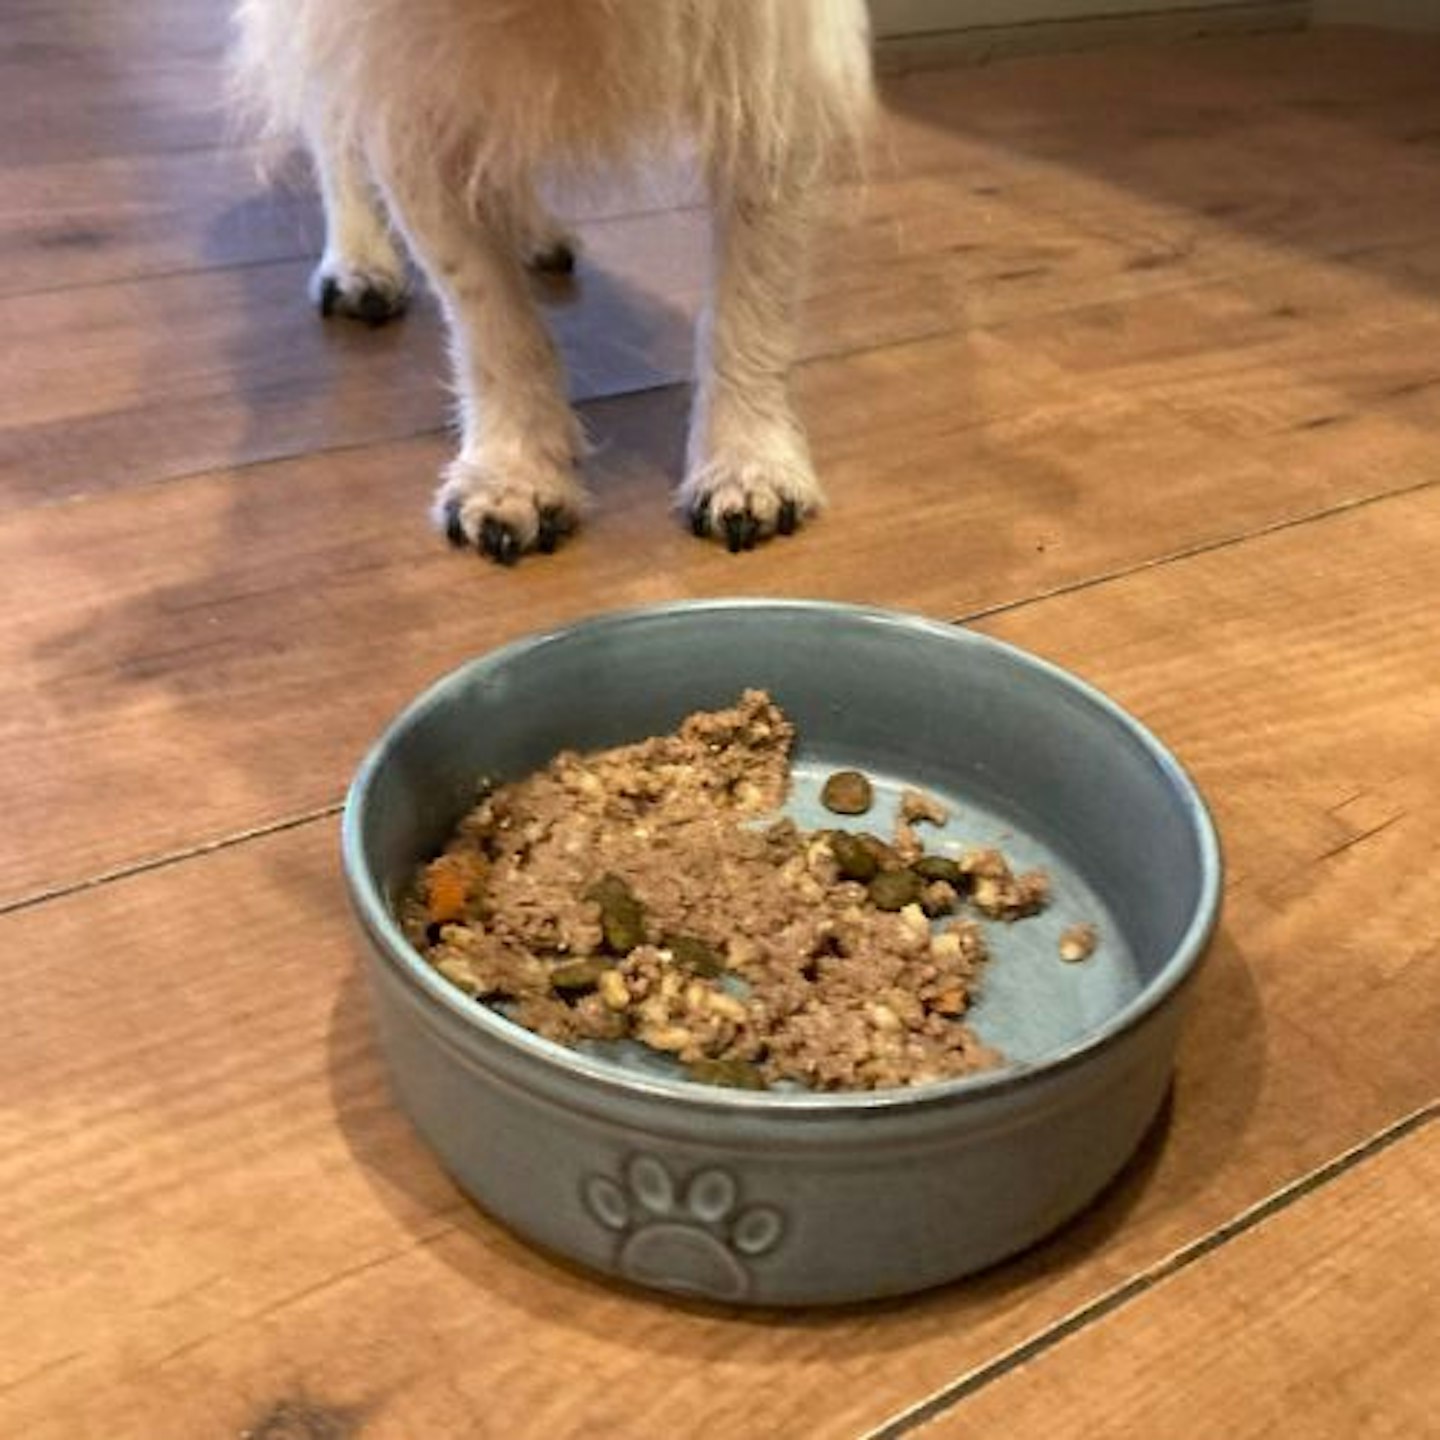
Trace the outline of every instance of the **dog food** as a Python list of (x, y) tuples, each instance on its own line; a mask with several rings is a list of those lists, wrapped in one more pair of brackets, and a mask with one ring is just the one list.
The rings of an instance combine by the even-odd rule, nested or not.
[(1087, 959), (1094, 953), (1098, 943), (1098, 931), (1092, 923), (1078, 923), (1069, 926), (1061, 933), (1058, 944), (1060, 958), (1068, 963), (1077, 963)]
[[(733, 708), (690, 715), (676, 733), (586, 756), (568, 751), (525, 780), (492, 789), (462, 821), (444, 853), (425, 867), (401, 914), (410, 941), (456, 986), (536, 1033), (567, 1045), (628, 1040), (673, 1057), (699, 1083), (749, 1088), (789, 1085), (828, 1091), (914, 1085), (985, 1069), (1001, 1058), (964, 1023), (988, 949), (976, 914), (1009, 922), (1037, 912), (1048, 899), (1048, 880), (1039, 872), (1017, 875), (996, 849), (925, 855), (916, 826), (945, 824), (945, 807), (916, 790), (902, 797), (894, 841), (848, 829), (806, 832), (776, 814), (788, 792), (793, 725), (765, 693), (751, 690)], [(841, 772), (825, 784), (825, 804), (847, 814), (873, 805), (873, 786), (859, 772)]]
[(821, 802), (834, 813), (849, 816), (859, 815), (868, 812), (873, 802), (873, 789), (867, 777), (854, 769), (833, 773), (822, 786)]

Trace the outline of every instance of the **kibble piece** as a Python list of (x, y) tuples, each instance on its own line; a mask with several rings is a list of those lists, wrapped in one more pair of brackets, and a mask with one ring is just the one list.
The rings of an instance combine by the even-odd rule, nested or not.
[(897, 912), (919, 899), (922, 889), (922, 880), (911, 869), (882, 871), (871, 880), (868, 889), (869, 899), (880, 910)]
[(1076, 963), (1088, 959), (1094, 952), (1098, 943), (1098, 932), (1096, 927), (1089, 923), (1075, 923), (1066, 928), (1059, 937), (1059, 954), (1061, 959), (1069, 963)]
[(825, 782), (821, 794), (821, 802), (832, 812), (845, 815), (858, 815), (866, 813), (873, 805), (873, 788), (868, 778), (859, 771), (847, 770), (833, 773)]

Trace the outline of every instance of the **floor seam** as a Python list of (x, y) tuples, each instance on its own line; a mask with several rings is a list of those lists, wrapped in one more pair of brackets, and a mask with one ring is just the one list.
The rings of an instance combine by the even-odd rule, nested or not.
[[(1176, 562), (1213, 553), (1308, 524), (1324, 522), (1379, 503), (1440, 487), (1440, 480), (1427, 480), (1378, 495), (1361, 497), (1318, 510), (1166, 553), (1128, 566), (1118, 567), (1024, 597), (975, 608), (953, 618), (949, 623), (966, 626), (1088, 590)], [(338, 814), (344, 804), (337, 802), (169, 852), (125, 864), (100, 873), (0, 902), (0, 917), (107, 884), (301, 826)]]
[(1245, 1209), (1237, 1215), (993, 1359), (975, 1367), (922, 1400), (863, 1433), (861, 1440), (899, 1440), (942, 1416), (980, 1390), (1034, 1360), (1067, 1339), (1130, 1304), (1175, 1275), (1260, 1226), (1421, 1129), (1440, 1116), (1440, 1101), (1432, 1101), (1380, 1130)]
[(1440, 486), (1440, 479), (1425, 479), (1381, 493), (1356, 497), (1298, 515), (1289, 516), (1269, 523), (1189, 545), (1127, 565), (1118, 566), (1020, 598), (1003, 601), (971, 610), (954, 619), (951, 623), (966, 624), (1022, 610), (1030, 606), (1075, 594), (1171, 564), (1225, 550), (1311, 524), (1322, 523), (1391, 500), (1402, 499)]
[(227, 834), (215, 839), (152, 856), (73, 881), (63, 883), (0, 903), (0, 918), (149, 872), (165, 869), (192, 859), (236, 847), (247, 842), (296, 829), (339, 814), (345, 809), (343, 802), (338, 801), (317, 808)]

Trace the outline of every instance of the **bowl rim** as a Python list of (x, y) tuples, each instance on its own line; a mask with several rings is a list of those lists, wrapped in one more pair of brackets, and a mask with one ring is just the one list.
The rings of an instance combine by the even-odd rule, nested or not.
[[(341, 828), (341, 863), (356, 918), (389, 965), (442, 1014), (544, 1068), (630, 1098), (673, 1103), (695, 1111), (759, 1117), (839, 1116), (897, 1110), (908, 1114), (961, 1101), (974, 1101), (1038, 1084), (1111, 1048), (1161, 1009), (1192, 978), (1218, 925), (1223, 881), (1223, 858), (1214, 820), (1198, 788), (1176, 757), (1145, 725), (1100, 690), (1068, 670), (1029, 651), (956, 623), (884, 607), (817, 600), (760, 596), (687, 600), (611, 610), (524, 635), (464, 662), (433, 681), (390, 720), (359, 764), (344, 801)], [(1182, 936), (1150, 982), (1098, 1027), (1041, 1059), (918, 1086), (842, 1092), (754, 1091), (699, 1085), (689, 1081), (636, 1072), (536, 1035), (459, 990), (431, 967), (409, 943), (372, 877), (363, 842), (364, 819), (375, 780), (399, 737), (452, 695), (469, 688), (478, 676), (511, 665), (555, 643), (640, 623), (710, 614), (776, 610), (816, 614), (887, 626), (986, 651), (1036, 673), (1092, 706), (1137, 744), (1180, 800), (1199, 855), (1199, 897)]]

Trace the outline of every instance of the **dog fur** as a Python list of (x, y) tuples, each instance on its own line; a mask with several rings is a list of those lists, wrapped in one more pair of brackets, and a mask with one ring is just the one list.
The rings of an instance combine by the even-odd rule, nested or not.
[(462, 439), (437, 493), (435, 517), (451, 538), (507, 563), (529, 548), (548, 549), (578, 522), (585, 498), (575, 470), (584, 436), (565, 398), (559, 362), (530, 294), (523, 262), (564, 268), (569, 244), (535, 198), (540, 184), (643, 163), (659, 150), (683, 145), (697, 156), (713, 211), (714, 273), (697, 340), (696, 392), (679, 504), (699, 535), (715, 534), (736, 550), (793, 527), (821, 505), (821, 492), (787, 390), (795, 296), (806, 232), (807, 197), (834, 157), (855, 155), (873, 101), (864, 0), (239, 0), (236, 69), (240, 93), (272, 137), (303, 137), (313, 158), (327, 214), (326, 248), (312, 284), (321, 305), (377, 322), (404, 307), (407, 273), (390, 228), (398, 229), (441, 299), (449, 327)]

